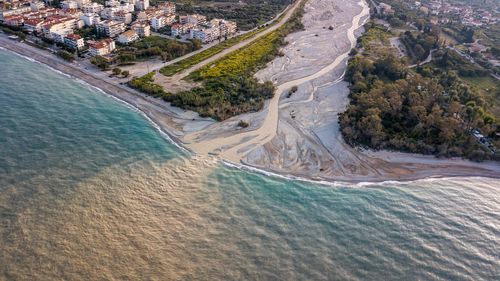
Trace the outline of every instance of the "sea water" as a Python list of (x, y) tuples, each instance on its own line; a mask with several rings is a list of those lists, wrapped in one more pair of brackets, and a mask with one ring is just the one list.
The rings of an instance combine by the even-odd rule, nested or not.
[(400, 183), (349, 185), (322, 185), (277, 178), (225, 166), (216, 160), (183, 152), (164, 138), (140, 113), (86, 85), (39, 64), (0, 49), (0, 280), (500, 280), (500, 181), (485, 178), (437, 179)]

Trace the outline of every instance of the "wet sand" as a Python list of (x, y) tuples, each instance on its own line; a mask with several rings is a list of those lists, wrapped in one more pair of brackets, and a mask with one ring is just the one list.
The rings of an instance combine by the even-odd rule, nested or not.
[[(342, 81), (349, 51), (354, 45), (356, 38), (362, 31), (360, 27), (368, 17), (368, 10), (365, 2), (311, 0), (306, 4), (304, 19), (305, 30), (287, 36), (288, 45), (283, 48), (285, 56), (276, 59), (256, 75), (260, 80), (272, 80), (278, 87), (275, 97), (267, 102), (265, 108), (259, 112), (240, 115), (219, 123), (207, 118), (200, 118), (196, 113), (173, 107), (166, 103), (146, 96), (121, 84), (123, 80), (107, 77), (106, 73), (84, 68), (80, 65), (66, 62), (48, 53), (25, 44), (12, 41), (0, 35), (0, 46), (40, 62), (88, 83), (124, 101), (143, 112), (178, 144), (200, 154), (215, 154), (226, 161), (243, 164), (279, 174), (296, 176), (314, 180), (359, 182), (368, 181), (409, 180), (430, 177), (469, 176), (500, 177), (500, 165), (494, 162), (476, 163), (459, 159), (438, 159), (428, 156), (401, 153), (364, 151), (347, 145), (343, 140), (338, 128), (338, 114), (344, 110), (348, 103), (348, 92), (347, 83)], [(298, 91), (288, 98), (283, 94), (293, 86), (298, 86)], [(250, 126), (244, 129), (238, 128), (239, 119), (250, 121)]]

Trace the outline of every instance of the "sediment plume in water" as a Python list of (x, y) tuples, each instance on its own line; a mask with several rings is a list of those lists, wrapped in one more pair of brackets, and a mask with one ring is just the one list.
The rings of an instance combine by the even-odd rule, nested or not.
[[(95, 176), (78, 184), (74, 190), (56, 199), (48, 194), (38, 196), (37, 200), (48, 200), (35, 209), (29, 208), (17, 214), (11, 228), (3, 229), (2, 237), (11, 241), (3, 246), (0, 261), (7, 275), (16, 280), (61, 280), (173, 280), (184, 279), (200, 267), (195, 260), (191, 260), (196, 244), (204, 240), (210, 227), (205, 218), (211, 212), (221, 199), (218, 193), (204, 190), (207, 185), (208, 176), (218, 165), (217, 160), (206, 157), (186, 157), (172, 160), (162, 165), (148, 162), (137, 163), (125, 168), (119, 165), (107, 168)], [(34, 185), (42, 179), (33, 179)]]

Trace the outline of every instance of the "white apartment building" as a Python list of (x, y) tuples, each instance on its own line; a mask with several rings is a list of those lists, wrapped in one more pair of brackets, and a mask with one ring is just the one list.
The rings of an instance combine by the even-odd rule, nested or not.
[(31, 11), (31, 7), (27, 6), (24, 6), (14, 9), (0, 11), (0, 21), (3, 21), (4, 17), (5, 17), (13, 15), (19, 15)]
[(82, 37), (76, 34), (68, 34), (64, 39), (64, 44), (73, 49), (80, 50), (84, 47), (84, 41)]
[(135, 22), (131, 27), (132, 30), (136, 31), (140, 38), (149, 37), (151, 34), (150, 28), (151, 29), (150, 25), (145, 22)]
[(157, 16), (153, 18), (152, 18), (150, 22), (152, 28), (156, 31), (157, 31), (165, 26), (166, 26), (166, 17), (164, 16)]
[(45, 8), (45, 6), (44, 2), (37, 1), (33, 1), (29, 3), (31, 4), (30, 5), (31, 11), (34, 11), (35, 12), (41, 9)]
[(134, 12), (135, 8), (136, 7), (132, 4), (128, 3), (122, 3), (119, 8), (121, 11), (128, 12)]
[(103, 9), (99, 14), (103, 19), (111, 19), (113, 18), (115, 13), (119, 11), (119, 9), (115, 7), (107, 7)]
[(24, 21), (24, 25), (23, 28), (28, 31), (31, 32), (41, 32), (43, 27), (44, 21), (44, 19), (27, 19)]
[(217, 27), (213, 26), (215, 27), (207, 28), (194, 28), (190, 30), (190, 38), (193, 39), (198, 39), (205, 43), (211, 42), (219, 38), (220, 36), (220, 30), (218, 26)]
[(80, 7), (80, 10), (83, 6), (91, 4), (91, 0), (73, 0), (77, 3), (79, 9)]
[(183, 35), (187, 33), (192, 29), (196, 27), (194, 24), (190, 23), (185, 23), (187, 24), (176, 24), (172, 25), (171, 30), (171, 35), (174, 36), (178, 36)]
[(212, 19), (207, 25), (207, 26), (212, 27), (216, 27), (220, 29), (220, 36), (227, 36), (235, 34), (237, 31), (237, 24), (234, 22), (221, 19)]
[(104, 34), (109, 37), (115, 37), (124, 32), (126, 28), (124, 23), (123, 22), (119, 22), (112, 20), (107, 20), (97, 24), (96, 23), (97, 32)]
[(50, 23), (43, 26), (42, 30), (44, 37), (54, 40), (58, 42), (63, 42), (66, 35), (71, 34), (76, 26), (76, 20), (72, 18), (61, 18)]
[(104, 6), (100, 4), (93, 2), (93, 3), (85, 5), (81, 8), (83, 13), (86, 14), (99, 14), (104, 8)]
[(206, 16), (201, 15), (197, 14), (192, 14), (194, 15), (184, 15), (179, 17), (179, 20), (181, 24), (186, 24), (188, 23), (196, 25), (203, 25), (207, 23), (207, 21)]
[(176, 22), (176, 15), (174, 14), (166, 14), (165, 16), (166, 20), (165, 18), (166, 25), (171, 25)]
[(84, 21), (84, 24), (87, 26), (92, 26), (100, 23), (101, 19), (99, 15), (95, 14), (85, 14), (80, 16), (80, 19)]
[(119, 11), (115, 13), (112, 19), (116, 21), (123, 22), (123, 23), (128, 25), (129, 24), (132, 22), (132, 14), (128, 12), (120, 11)]
[(128, 30), (119, 35), (117, 41), (122, 44), (128, 44), (139, 39), (139, 37), (135, 30)]
[(63, 9), (77, 9), (78, 7), (78, 6), (77, 2), (68, 0), (66, 1), (61, 2), (60, 7)]
[(149, 0), (138, 0), (137, 2), (136, 0), (135, 6), (137, 10), (143, 11), (148, 9), (150, 5), (149, 4)]
[(120, 5), (120, 1), (112, 0), (109, 0), (105, 1), (105, 6), (110, 7), (118, 7)]
[(98, 56), (96, 55), (102, 56), (110, 54), (116, 48), (114, 40), (107, 38), (109, 39), (105, 39), (98, 41), (89, 41), (87, 42), (89, 46), (89, 52), (91, 56)]
[(171, 2), (165, 2), (158, 5), (159, 10), (160, 9), (162, 9), (165, 14), (175, 14), (176, 12), (176, 7), (175, 3)]

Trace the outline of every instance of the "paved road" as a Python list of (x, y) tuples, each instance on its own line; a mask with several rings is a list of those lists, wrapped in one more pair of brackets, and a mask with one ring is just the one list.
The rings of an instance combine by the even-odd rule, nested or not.
[[(300, 0), (296, 0), (293, 6), (289, 6), (284, 10), (278, 14), (271, 20), (264, 24), (270, 24), (276, 21), (282, 14), (287, 13), (280, 22), (248, 39), (241, 42), (203, 61), (182, 72), (187, 72), (183, 77), (197, 69), (223, 56), (248, 44), (258, 38), (275, 30), (284, 24), (289, 19), (300, 3)], [(202, 49), (190, 53), (183, 56), (167, 62), (157, 61), (150, 61), (138, 63), (129, 67), (123, 67), (123, 69), (127, 70), (134, 76), (142, 76), (152, 71), (156, 71), (164, 67), (188, 58), (201, 52), (213, 46), (217, 45), (219, 41), (205, 45)], [(242, 34), (253, 31), (258, 28), (253, 28), (255, 29), (239, 33)]]
[[(298, 0), (284, 11), (283, 10), (284, 16), (279, 22), (264, 30), (252, 37), (242, 41), (214, 55), (209, 58), (190, 67), (172, 76), (155, 75), (155, 83), (160, 85), (169, 91), (175, 93), (192, 88), (194, 85), (183, 80), (187, 76), (191, 73), (227, 55), (232, 52), (241, 48), (251, 43), (257, 39), (276, 30), (285, 24), (291, 17), (296, 10), (300, 5), (302, 0)], [(154, 70), (158, 69), (149, 69)]]

